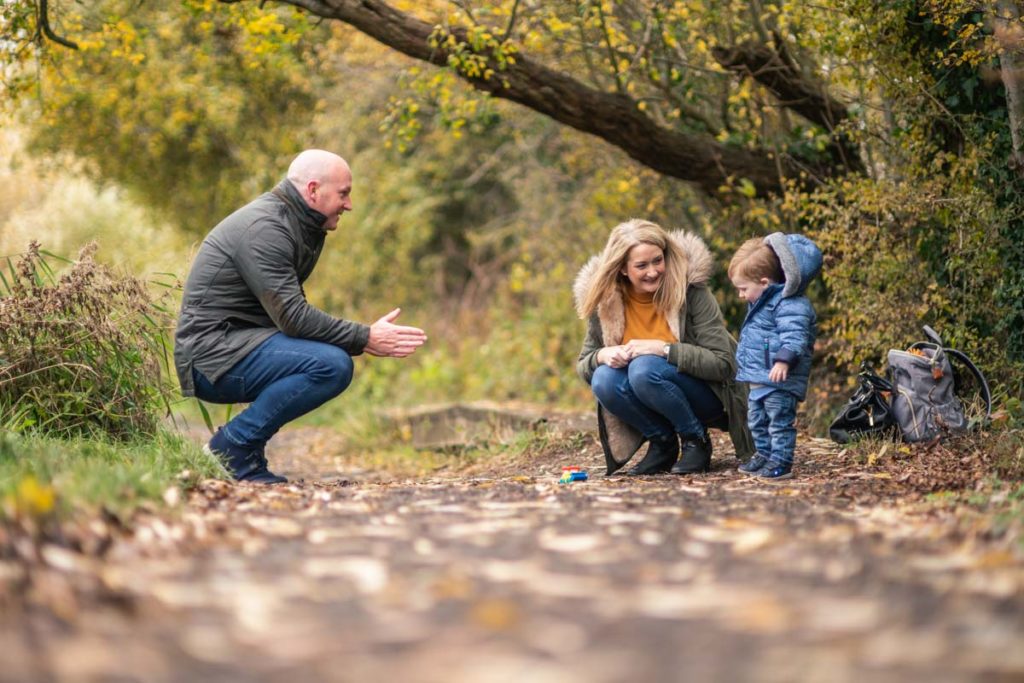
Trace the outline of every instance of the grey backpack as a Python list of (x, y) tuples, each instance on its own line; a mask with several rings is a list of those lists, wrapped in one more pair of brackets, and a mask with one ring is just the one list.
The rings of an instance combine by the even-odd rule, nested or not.
[[(925, 326), (924, 331), (931, 341), (914, 343), (907, 351), (893, 349), (888, 352), (889, 372), (893, 387), (892, 400), (892, 412), (905, 441), (912, 443), (937, 439), (947, 434), (966, 430), (969, 425), (961, 399), (957, 394), (956, 370), (961, 366), (974, 376), (982, 399), (985, 404), (985, 420), (991, 415), (991, 394), (984, 376), (968, 357), (957, 350), (944, 347), (941, 338), (932, 328)], [(951, 359), (956, 361), (958, 368), (954, 368)]]

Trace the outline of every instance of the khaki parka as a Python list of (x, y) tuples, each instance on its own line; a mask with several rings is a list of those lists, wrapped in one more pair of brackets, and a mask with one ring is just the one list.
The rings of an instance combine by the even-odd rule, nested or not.
[[(747, 425), (747, 385), (735, 382), (737, 342), (727, 329), (718, 303), (707, 286), (714, 267), (713, 257), (703, 240), (692, 232), (676, 231), (669, 235), (680, 246), (688, 261), (685, 303), (681, 309), (668, 316), (669, 327), (680, 341), (671, 344), (668, 359), (680, 371), (706, 381), (725, 409), (729, 433), (738, 458), (745, 461), (755, 452), (753, 441)], [(588, 318), (586, 335), (577, 361), (577, 373), (589, 385), (597, 366), (597, 353), (601, 348), (622, 343), (625, 326), (625, 308), (621, 291), (615, 290), (609, 295)], [(621, 467), (634, 455), (645, 439), (632, 427), (598, 405), (598, 422), (609, 474)], [(572, 288), (578, 313), (600, 262), (600, 255), (595, 255), (580, 271)]]

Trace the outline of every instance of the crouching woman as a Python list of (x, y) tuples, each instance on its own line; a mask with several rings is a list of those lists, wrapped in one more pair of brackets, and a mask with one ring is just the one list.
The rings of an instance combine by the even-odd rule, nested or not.
[(609, 475), (630, 460), (644, 441), (650, 442), (644, 458), (627, 472), (634, 475), (663, 473), (688, 474), (709, 471), (712, 451), (708, 428), (728, 429), (738, 458), (746, 461), (754, 450), (746, 419), (746, 386), (734, 382), (736, 341), (726, 328), (718, 303), (707, 286), (714, 264), (710, 251), (698, 236), (680, 231), (670, 234), (653, 222), (634, 219), (614, 227), (603, 253), (592, 257), (579, 273), (573, 288), (578, 315), (587, 322), (586, 335), (577, 365), (577, 373), (590, 385), (598, 404), (598, 422)]

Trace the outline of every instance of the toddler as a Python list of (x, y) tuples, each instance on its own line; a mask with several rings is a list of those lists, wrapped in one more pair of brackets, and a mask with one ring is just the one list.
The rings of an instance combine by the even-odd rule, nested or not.
[(811, 240), (802, 235), (777, 232), (763, 238), (754, 238), (742, 244), (729, 264), (728, 275), (740, 297), (748, 303), (748, 311), (742, 327), (737, 351), (738, 381), (749, 382), (748, 421), (756, 449), (755, 455), (738, 469), (742, 472), (768, 480), (779, 480), (791, 478), (796, 438), (795, 420), (797, 402), (805, 399), (816, 329), (816, 315), (808, 298), (804, 295), (807, 285), (820, 271), (822, 263), (821, 251)]

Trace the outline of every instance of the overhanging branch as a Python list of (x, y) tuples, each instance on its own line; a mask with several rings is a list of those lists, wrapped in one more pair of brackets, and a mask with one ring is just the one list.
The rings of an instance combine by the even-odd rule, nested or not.
[(46, 38), (50, 41), (71, 49), (78, 49), (77, 43), (56, 34), (53, 30), (50, 24), (49, 15), (48, 0), (39, 0), (37, 7), (37, 27)]
[[(515, 53), (515, 62), (502, 66), (488, 54), (481, 54), (493, 74), (489, 77), (474, 77), (460, 72), (459, 76), (478, 90), (518, 103), (577, 130), (594, 135), (618, 147), (640, 163), (662, 174), (695, 183), (709, 194), (716, 194), (723, 184), (747, 178), (760, 196), (782, 192), (783, 181), (778, 172), (780, 165), (788, 175), (797, 176), (801, 168), (787, 160), (780, 162), (770, 152), (722, 144), (709, 135), (693, 134), (659, 125), (641, 110), (635, 100), (626, 95), (600, 91), (540, 63), (523, 53)], [(429, 40), (436, 27), (415, 17), (397, 10), (381, 0), (279, 0), (285, 4), (302, 8), (317, 16), (342, 21), (385, 45), (415, 59), (446, 68), (450, 52), (442, 46), (431, 47)], [(468, 35), (461, 29), (453, 29), (455, 39), (465, 44)]]
[(847, 107), (830, 96), (824, 86), (805, 77), (788, 55), (764, 44), (747, 43), (732, 47), (717, 47), (712, 50), (713, 56), (724, 68), (751, 77), (770, 91), (778, 100), (780, 104), (830, 132), (833, 136), (833, 154), (835, 160), (851, 170), (863, 171), (863, 164), (857, 150), (839, 126), (850, 118)]

